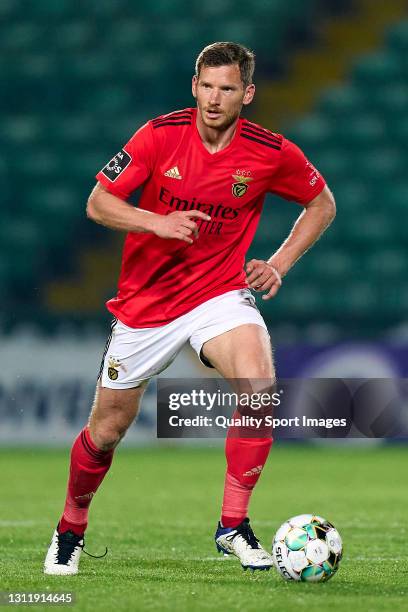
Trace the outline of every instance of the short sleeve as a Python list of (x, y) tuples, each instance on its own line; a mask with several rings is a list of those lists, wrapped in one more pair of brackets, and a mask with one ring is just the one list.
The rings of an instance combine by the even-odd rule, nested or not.
[(306, 157), (300, 148), (288, 139), (283, 139), (280, 161), (277, 171), (272, 176), (268, 191), (276, 194), (287, 200), (293, 201), (302, 205), (307, 204), (321, 192), (326, 184), (325, 180), (317, 170)]
[(143, 184), (152, 173), (154, 162), (154, 156), (155, 150), (153, 136), (153, 131), (150, 123), (146, 123), (135, 133), (122, 150), (117, 153), (96, 176), (96, 179), (103, 185), (113, 194), (123, 199), (127, 199), (132, 192)]

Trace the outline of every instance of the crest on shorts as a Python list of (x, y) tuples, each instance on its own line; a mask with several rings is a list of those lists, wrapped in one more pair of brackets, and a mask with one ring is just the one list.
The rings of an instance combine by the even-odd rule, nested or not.
[(113, 357), (109, 357), (108, 366), (108, 378), (114, 381), (117, 380), (119, 374), (118, 369), (121, 365), (119, 360), (118, 360)]
[(234, 196), (239, 198), (244, 196), (249, 188), (247, 183), (253, 179), (252, 177), (237, 173), (237, 174), (231, 176), (237, 181), (232, 184), (232, 193)]

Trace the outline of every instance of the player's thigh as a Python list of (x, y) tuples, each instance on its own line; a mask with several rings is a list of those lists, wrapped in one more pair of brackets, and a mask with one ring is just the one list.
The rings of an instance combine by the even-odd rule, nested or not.
[(274, 380), (275, 374), (269, 333), (262, 326), (254, 324), (243, 324), (204, 342), (202, 349), (204, 356), (217, 370), (224, 377), (230, 379), (264, 379), (268, 381)]
[(147, 381), (139, 386), (134, 388), (122, 389), (113, 389), (101, 386), (98, 380), (95, 397), (89, 420), (89, 428), (92, 439), (96, 445), (102, 448), (111, 437), (113, 442), (115, 437), (122, 437), (125, 433), (136, 417), (140, 409), (141, 401), (144, 392), (147, 386)]

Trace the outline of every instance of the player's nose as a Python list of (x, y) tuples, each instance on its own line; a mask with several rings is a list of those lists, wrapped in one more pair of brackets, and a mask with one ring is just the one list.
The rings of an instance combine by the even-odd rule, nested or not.
[(209, 102), (210, 104), (215, 106), (220, 104), (220, 91), (215, 88), (213, 88), (210, 95)]

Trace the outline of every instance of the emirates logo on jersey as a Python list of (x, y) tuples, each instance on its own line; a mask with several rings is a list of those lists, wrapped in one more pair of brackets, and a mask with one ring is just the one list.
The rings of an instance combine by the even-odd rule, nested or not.
[(180, 211), (195, 210), (199, 210), (211, 217), (211, 221), (207, 221), (202, 219), (197, 222), (198, 228), (200, 234), (207, 234), (220, 235), (222, 231), (225, 221), (230, 222), (235, 221), (240, 215), (241, 207), (225, 206), (222, 202), (217, 203), (203, 202), (196, 197), (189, 199), (185, 199), (178, 196), (171, 192), (168, 188), (161, 186), (158, 200), (171, 209)]
[(236, 174), (232, 175), (235, 181), (232, 185), (232, 193), (235, 197), (239, 198), (244, 196), (248, 190), (248, 183), (254, 179), (250, 176), (252, 172), (243, 170), (237, 170)]

